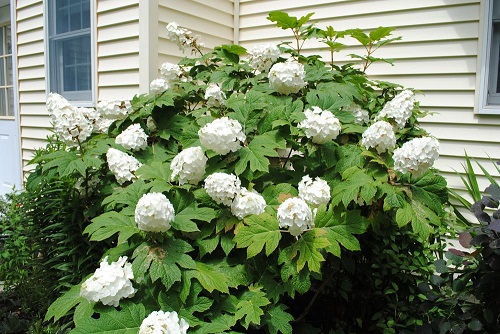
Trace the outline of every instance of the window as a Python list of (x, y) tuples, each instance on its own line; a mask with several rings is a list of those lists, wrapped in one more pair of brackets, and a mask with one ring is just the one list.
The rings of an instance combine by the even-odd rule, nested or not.
[(0, 118), (12, 118), (15, 116), (14, 111), (13, 78), (12, 59), (11, 30), (9, 24), (4, 26), (0, 26)]
[(500, 114), (500, 0), (487, 0), (483, 2), (482, 51), (479, 64), (480, 66), (479, 98), (478, 109), (479, 113), (488, 114)]
[(91, 0), (50, 0), (48, 10), (49, 44), (49, 83), (50, 91), (59, 93), (67, 99), (71, 101), (87, 102), (92, 101), (92, 59), (91, 26)]

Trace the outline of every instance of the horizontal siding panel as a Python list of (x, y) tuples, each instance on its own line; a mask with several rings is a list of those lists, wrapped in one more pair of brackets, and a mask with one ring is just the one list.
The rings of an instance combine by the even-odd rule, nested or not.
[(43, 41), (45, 37), (44, 32), (42, 29), (37, 29), (35, 30), (31, 30), (18, 35), (18, 44), (29, 44), (33, 42), (39, 41)]
[(25, 55), (44, 53), (45, 51), (45, 47), (44, 42), (45, 41), (42, 40), (34, 42), (28, 44), (18, 45), (17, 49), (18, 51), (18, 57), (22, 57)]
[(245, 15), (261, 13), (264, 8), (267, 12), (275, 10), (285, 10), (288, 12), (292, 10), (305, 8), (309, 12), (313, 11), (317, 13), (321, 12), (323, 8), (332, 5), (342, 7), (342, 16), (358, 15), (380, 11), (399, 11), (409, 9), (428, 8), (439, 7), (452, 4), (455, 5), (473, 3), (478, 2), (473, 0), (421, 0), (417, 1), (385, 0), (382, 1), (366, 0), (360, 3), (362, 1), (338, 0), (315, 0), (314, 2), (299, 0), (289, 0), (283, 1), (270, 0), (266, 1), (248, 1), (240, 5), (240, 12), (242, 16)]
[(97, 13), (100, 14), (109, 11), (116, 11), (116, 10), (125, 8), (131, 6), (138, 6), (139, 4), (139, 0), (108, 0), (104, 1), (97, 1)]
[(465, 124), (456, 124), (430, 123), (426, 123), (423, 127), (432, 134), (441, 139), (461, 141), (467, 141), (481, 145), (481, 143), (486, 143), (491, 142), (498, 143), (498, 137), (499, 129), (498, 125), (478, 125), (472, 126)]
[(50, 121), (50, 118), (43, 115), (34, 116), (32, 115), (25, 115), (20, 117), (21, 124), (25, 127), (37, 128), (41, 127), (42, 128), (50, 128), (52, 125)]
[(16, 3), (17, 8), (20, 9), (26, 7), (32, 6), (34, 4), (42, 2), (41, 0), (17, 0)]
[[(38, 142), (38, 140), (45, 141), (46, 137), (51, 134), (51, 133), (48, 128), (26, 127), (21, 124), (21, 136), (23, 139), (39, 139), (35, 142)], [(23, 144), (23, 147), (34, 148), (38, 147), (45, 146), (45, 143), (40, 143), (43, 145), (39, 146), (24, 146)]]
[(424, 96), (420, 95), (417, 97), (420, 102), (420, 106), (424, 109), (428, 107), (469, 107), (472, 109), (474, 106), (474, 102), (475, 96), (473, 91), (456, 92), (444, 91), (426, 91)]
[[(498, 143), (490, 142), (485, 142), (478, 145), (467, 141), (454, 141), (440, 140), (440, 151), (442, 155), (445, 154), (449, 156), (461, 157), (465, 157), (465, 153), (476, 158), (487, 160), (487, 163), (490, 164), (489, 158), (500, 158), (500, 148)], [(460, 162), (459, 164), (456, 166), (460, 166)], [(454, 167), (457, 169), (459, 167)]]
[(139, 21), (139, 11), (137, 6), (133, 6), (129, 7), (123, 8), (118, 11), (112, 11), (100, 13), (98, 17), (99, 18), (98, 23), (98, 29), (109, 26), (118, 25), (128, 22), (133, 21)]
[(17, 16), (17, 20), (20, 21), (37, 16), (40, 16), (43, 12), (43, 1), (24, 1), (18, 0), (17, 2), (16, 0)]
[[(230, 28), (232, 31), (233, 20), (233, 16), (231, 12), (225, 12), (220, 9), (197, 2), (193, 1), (179, 1), (175, 2), (169, 1), (162, 1), (159, 7), (159, 13), (158, 17), (160, 22), (171, 22), (170, 18), (176, 16), (175, 20), (181, 27), (188, 22), (192, 28), (201, 31), (209, 31), (209, 30), (203, 30), (202, 27), (207, 21)], [(194, 20), (201, 20), (196, 26)], [(210, 30), (210, 34), (211, 33), (217, 34), (217, 32)]]
[(434, 91), (440, 91), (445, 88), (450, 91), (454, 90), (458, 90), (462, 91), (467, 90), (474, 91), (476, 77), (475, 74), (458, 74), (450, 73), (448, 74), (436, 74), (429, 78), (429, 76), (421, 75), (397, 75), (381, 77), (371, 75), (370, 78), (374, 80), (380, 80), (387, 81), (399, 84), (405, 87), (412, 88), (417, 90)]
[(137, 84), (135, 85), (126, 86), (122, 86), (102, 87), (98, 87), (98, 99), (101, 100), (124, 99), (130, 99), (136, 94), (138, 94), (139, 90), (139, 85)]
[(46, 95), (44, 91), (22, 91), (20, 92), (19, 93), (19, 98), (22, 103), (36, 103), (45, 104), (46, 100)]
[(451, 108), (447, 107), (445, 108), (427, 107), (429, 108), (424, 108), (433, 114), (423, 118), (423, 122), (446, 123), (451, 121), (452, 119), (454, 124), (468, 124), (472, 126), (476, 124), (499, 125), (499, 117), (496, 115), (482, 115), (474, 113), (472, 108)]
[(35, 79), (33, 80), (20, 80), (19, 83), (19, 91), (41, 91), (45, 92), (45, 80)]
[(117, 40), (122, 39), (129, 39), (132, 37), (139, 37), (139, 26), (138, 22), (134, 21), (135, 22), (126, 22), (119, 25), (114, 26), (102, 27), (98, 29), (97, 38), (98, 43), (101, 42)]
[(451, 58), (405, 59), (397, 61), (394, 66), (392, 66), (383, 62), (374, 63), (368, 68), (367, 73), (369, 76), (386, 75), (399, 75), (403, 74), (410, 75), (420, 75), (451, 74), (464, 73), (466, 74), (475, 73), (476, 69), (476, 57), (461, 57), (457, 58)]
[[(28, 68), (20, 69), (19, 72), (19, 80), (34, 79), (45, 78), (46, 76), (45, 67), (43, 66), (37, 66)], [(22, 99), (20, 102), (23, 103)]]
[(228, 14), (233, 15), (233, 5), (232, 1), (222, 0), (212, 0), (208, 1), (204, 0), (193, 0), (193, 2), (195, 2), (201, 5), (210, 7), (218, 10)]
[(99, 72), (98, 76), (99, 80), (99, 87), (108, 87), (118, 85), (122, 86), (129, 85), (134, 85), (139, 83), (139, 74), (137, 70), (131, 70), (127, 71), (105, 72)]
[(26, 115), (43, 115), (48, 116), (47, 108), (46, 107), (45, 103), (43, 104), (27, 104), (25, 103), (21, 105), (21, 113), (20, 111), (21, 116)]
[(18, 57), (18, 68), (23, 68), (37, 66), (44, 66), (45, 62), (45, 55), (42, 53), (31, 53), (33, 54), (25, 55)]
[(43, 25), (43, 16), (41, 12), (39, 15), (33, 16), (24, 20), (18, 20), (19, 23), (17, 32), (20, 33), (36, 29), (40, 29), (41, 25), (42, 23)]
[(98, 53), (99, 59), (105, 57), (120, 57), (120, 55), (132, 53), (139, 53), (139, 43), (138, 38), (130, 38), (128, 39), (118, 40), (114, 41), (110, 41), (98, 43)]
[(98, 63), (98, 71), (101, 72), (115, 71), (131, 69), (131, 68), (138, 69), (139, 67), (139, 53), (128, 54), (120, 55), (112, 57), (103, 57), (99, 58)]
[(207, 35), (213, 35), (228, 39), (233, 39), (232, 17), (229, 25), (222, 22), (213, 21), (206, 18), (201, 18), (167, 8), (159, 7), (158, 22), (165, 32), (160, 31), (160, 36), (166, 36), (166, 30), (165, 28), (168, 23), (175, 21), (181, 26), (192, 31), (195, 35), (199, 35), (203, 37)]

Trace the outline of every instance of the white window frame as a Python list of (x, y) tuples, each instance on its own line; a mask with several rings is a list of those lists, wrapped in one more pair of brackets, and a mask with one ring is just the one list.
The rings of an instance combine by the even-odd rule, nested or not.
[[(83, 98), (78, 92), (67, 94), (68, 93), (62, 94), (74, 105), (84, 107), (92, 107), (96, 105), (97, 98), (96, 79), (97, 75), (96, 56), (96, 0), (90, 0), (90, 39), (91, 75), (91, 89), (90, 98)], [(51, 39), (51, 26), (55, 20), (55, 13), (49, 11), (55, 10), (55, 6), (50, 5), (56, 0), (45, 1), (45, 30), (46, 34), (45, 45), (46, 64), (47, 92), (47, 96), (51, 91), (51, 89), (53, 80), (57, 80), (56, 75), (56, 71), (51, 66), (51, 60), (50, 55), (51, 49), (50, 45)]]
[[(500, 23), (500, 0), (485, 0), (481, 2), (481, 16), (480, 27), (479, 48), (477, 78), (476, 103), (475, 112), (479, 114), (492, 115), (500, 115), (500, 93), (489, 93), (494, 90), (498, 79), (498, 69), (500, 57), (499, 52), (492, 54), (492, 50), (500, 50), (500, 29), (494, 36), (493, 31), (493, 22)], [(497, 12), (494, 17), (494, 2), (497, 1)]]

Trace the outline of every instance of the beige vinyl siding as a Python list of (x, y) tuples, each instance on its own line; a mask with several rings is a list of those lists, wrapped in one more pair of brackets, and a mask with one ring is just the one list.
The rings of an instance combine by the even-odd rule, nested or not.
[[(381, 62), (374, 64), (366, 71), (372, 79), (392, 81), (422, 91), (424, 95), (417, 95), (423, 109), (437, 114), (422, 119), (422, 126), (441, 141), (441, 156), (436, 165), (446, 177), (450, 186), (459, 190), (464, 188), (454, 170), (461, 171), (465, 149), (470, 156), (477, 158), (488, 170), (497, 174), (488, 157), (500, 160), (499, 132), (500, 117), (474, 114), (480, 11), (480, 0), (429, 0), (411, 1), (389, 0), (329, 1), (319, 0), (312, 2), (296, 0), (272, 0), (250, 1), (240, 2), (240, 42), (245, 48), (255, 44), (291, 40), (288, 32), (275, 27), (266, 17), (270, 10), (282, 10), (294, 16), (302, 16), (315, 11), (313, 18), (321, 28), (330, 25), (338, 31), (356, 27), (369, 31), (379, 26), (397, 27), (393, 35), (402, 37), (401, 41), (381, 49), (374, 56), (395, 58), (395, 67)], [(362, 49), (351, 38), (342, 41), (350, 46), (347, 51), (335, 55), (335, 60), (339, 65), (350, 61), (348, 53), (363, 53)], [(305, 53), (318, 53), (329, 60), (329, 53), (320, 43), (311, 41), (305, 43)], [(487, 186), (487, 179), (480, 177), (481, 186)]]
[(138, 93), (140, 84), (139, 71), (140, 66), (139, 61), (139, 33), (140, 29), (139, 16), (139, 0), (107, 0), (105, 1), (97, 1), (97, 34), (96, 38), (97, 46), (97, 86), (98, 100), (102, 100), (120, 98), (129, 98)]
[(186, 1), (184, 0), (159, 0), (158, 7), (158, 25), (157, 29), (158, 39), (158, 68), (165, 62), (170, 62), (177, 63), (182, 57), (191, 56), (188, 50), (183, 54), (176, 44), (167, 39), (166, 25), (171, 22), (176, 22), (181, 26), (191, 30), (193, 34), (201, 36), (201, 42), (205, 43), (206, 48), (210, 49), (216, 46), (224, 44), (232, 44), (234, 35), (233, 26), (234, 22), (233, 7), (233, 3), (226, 0), (213, 0), (209, 1), (195, 0)]
[(19, 109), (21, 133), (21, 144), (23, 167), (31, 159), (34, 149), (45, 145), (44, 141), (47, 135), (50, 124), (45, 105), (46, 91), (45, 49), (44, 39), (45, 37), (43, 11), (44, 13), (44, 6), (43, 1), (33, 1), (25, 0), (14, 2), (16, 7), (17, 29), (15, 38), (17, 41), (17, 54), (19, 94)]

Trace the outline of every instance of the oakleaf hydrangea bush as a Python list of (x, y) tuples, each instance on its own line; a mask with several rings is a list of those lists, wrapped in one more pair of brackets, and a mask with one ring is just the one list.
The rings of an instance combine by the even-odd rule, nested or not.
[[(414, 326), (419, 322), (377, 322), (372, 313), (351, 320), (346, 314), (315, 319), (313, 310), (321, 295), (341, 291), (339, 299), (328, 302), (342, 310), (341, 299), (348, 302), (351, 289), (334, 277), (355, 276), (356, 264), (363, 265), (374, 255), (370, 242), (382, 241), (384, 233), (402, 234), (409, 244), (425, 248), (445, 213), (446, 183), (431, 167), (438, 156), (438, 142), (419, 126), (418, 118), (424, 115), (412, 91), (395, 84), (370, 80), (364, 71), (372, 62), (381, 60), (370, 55), (360, 67), (356, 62), (341, 66), (323, 61), (318, 55), (304, 56), (300, 47), (292, 48), (289, 44), (256, 46), (249, 51), (239, 45), (223, 45), (205, 53), (199, 37), (175, 23), (168, 23), (168, 37), (191, 55), (177, 64), (162, 64), (159, 78), (151, 82), (151, 92), (122, 101), (101, 101), (95, 111), (74, 107), (57, 94), (51, 94), (47, 103), (59, 139), (69, 144), (65, 152), (42, 159), (47, 169), (82, 180), (79, 190), (84, 197), (97, 188), (102, 197), (94, 197), (99, 208), (84, 231), (92, 241), (111, 243), (96, 271), (53, 303), (45, 319), (58, 319), (74, 309), (74, 333), (105, 332), (172, 333), (244, 333), (253, 332), (290, 333), (315, 327), (327, 332), (336, 326), (362, 329), (368, 332), (385, 325), (390, 333), (395, 327)], [(340, 48), (332, 40), (349, 35), (366, 44), (381, 46), (398, 39), (389, 37), (393, 29), (381, 27), (367, 34), (356, 29), (342, 33), (305, 24), (311, 15), (298, 19), (281, 12), (272, 12), (268, 18), (282, 28), (292, 30), (299, 46), (311, 38), (318, 38), (332, 54)], [(410, 270), (400, 275), (421, 277)]]

